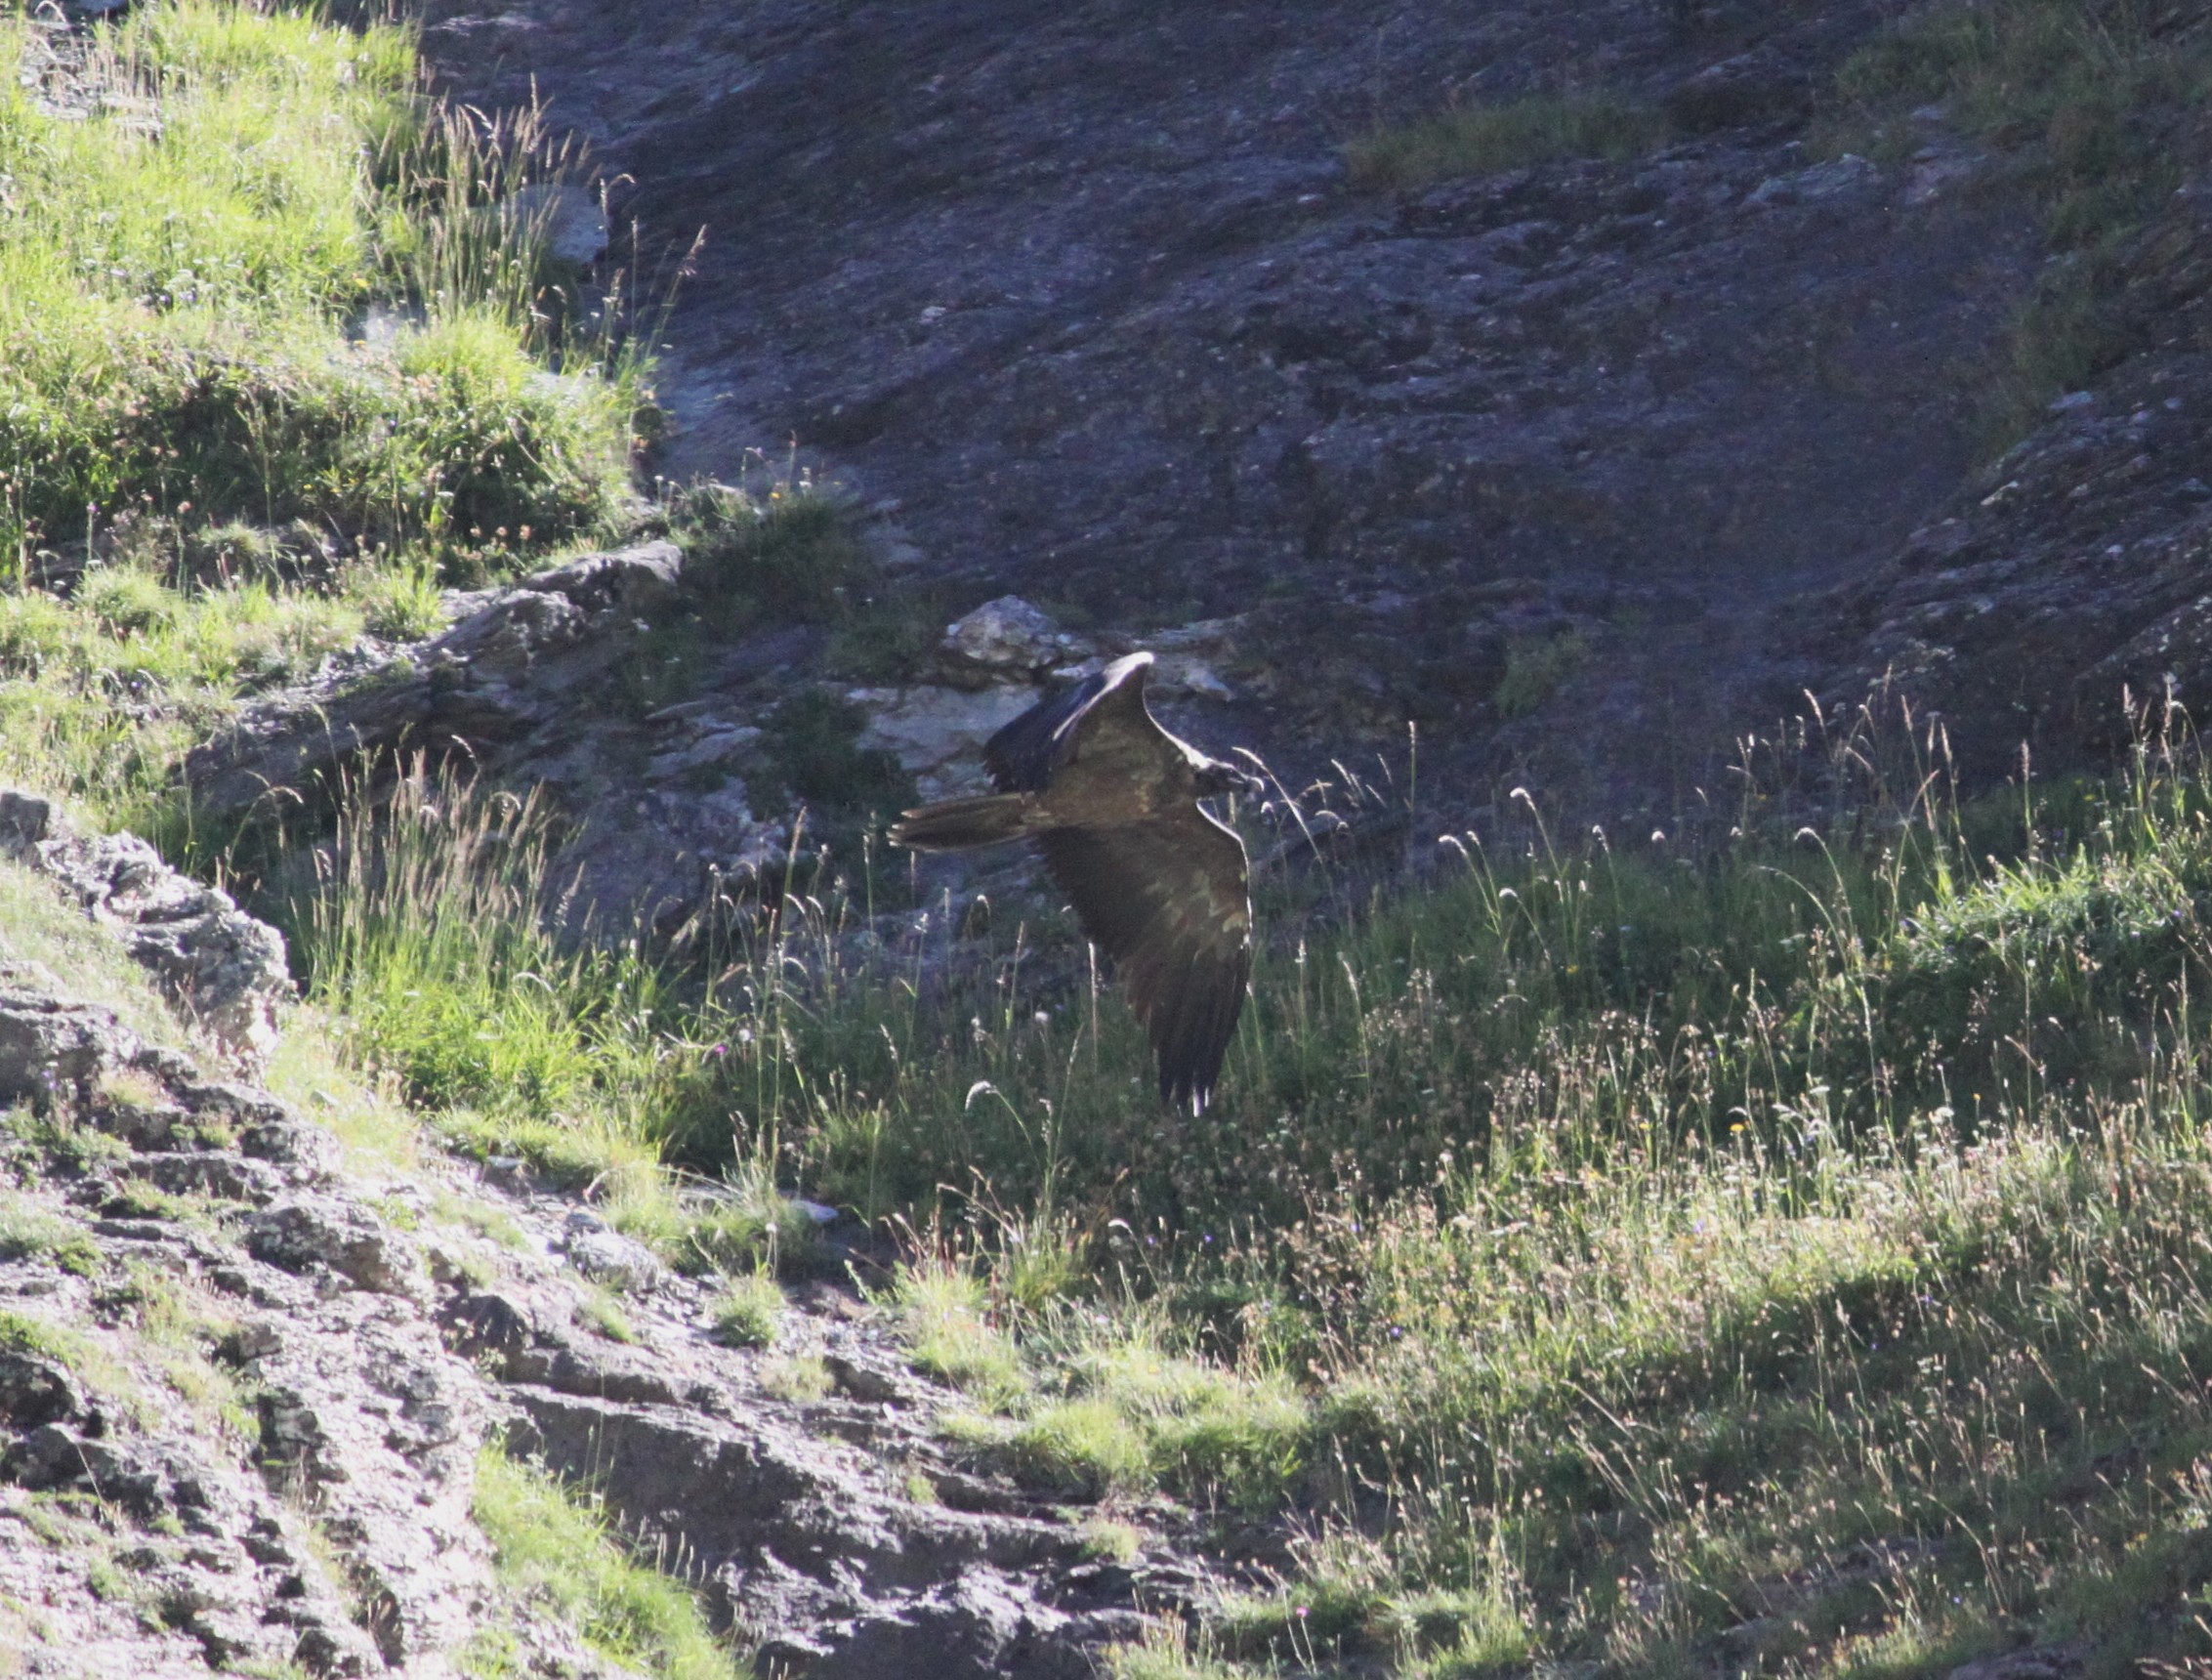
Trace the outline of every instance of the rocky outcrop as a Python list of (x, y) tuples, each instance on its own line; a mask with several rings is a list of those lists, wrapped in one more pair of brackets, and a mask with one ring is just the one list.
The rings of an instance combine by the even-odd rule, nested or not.
[[(2002, 458), (1943, 515), (1915, 530), (1890, 565), (1830, 599), (1806, 638), (1832, 711), (1885, 680), (1944, 720), (1953, 748), (1977, 780), (2016, 770), (2024, 744), (2037, 770), (2055, 772), (2104, 763), (2138, 731), (2160, 732), (2169, 699), (2200, 721), (2212, 705), (2212, 596), (2207, 596), (2205, 563), (2212, 527), (2212, 359), (2193, 350), (2212, 296), (2199, 288), (2167, 318), (2175, 340), (2129, 361), (2094, 388), (2066, 395), (2035, 433)], [(2212, 279), (2212, 238), (2200, 273)]]
[[(329, 1137), (261, 1091), (201, 1078), (188, 1057), (145, 1043), (106, 1010), (19, 985), (0, 993), (0, 1106), (32, 1122), (0, 1127), (0, 1604), (42, 1607), (32, 1623), (5, 1631), (29, 1641), (28, 1672), (137, 1678), (295, 1663), (318, 1676), (431, 1671), (472, 1632), (490, 1602), (488, 1555), (468, 1512), (475, 1455), (492, 1411), (467, 1365), (446, 1352), (421, 1304), (375, 1290), (387, 1279), (361, 1265), (363, 1247), (392, 1260), (413, 1248), (336, 1175)], [(105, 1512), (98, 1525), (66, 1513)]]
[[(684, 555), (672, 542), (655, 541), (568, 561), (508, 587), (447, 597), (448, 625), (425, 641), (401, 647), (368, 645), (298, 687), (257, 699), (188, 756), (184, 773), (196, 811), (217, 821), (328, 807), (351, 777), (374, 776), (403, 754), (459, 755), (495, 781), (544, 789), (571, 826), (559, 870), (564, 882), (582, 871), (585, 898), (619, 922), (635, 912), (673, 922), (691, 911), (711, 879), (741, 878), (783, 855), (789, 826), (756, 815), (739, 772), (750, 737), (721, 739), (711, 751), (669, 750), (669, 710), (650, 705), (655, 627), (676, 608), (684, 582)], [(757, 668), (758, 640), (720, 651), (728, 668), (758, 680), (785, 669), (774, 660)]]
[[(647, 707), (652, 663), (667, 626), (688, 624), (690, 584), (681, 548), (661, 540), (571, 561), (508, 587), (448, 598), (453, 621), (426, 641), (399, 648), (365, 647), (299, 687), (255, 700), (188, 757), (185, 773), (196, 813), (213, 821), (325, 804), (412, 752), (456, 755), (495, 782), (550, 795), (563, 823), (551, 874), (612, 924), (681, 925), (708, 897), (783, 867), (793, 827), (770, 731), (790, 695), (815, 683), (804, 651), (822, 637), (802, 628), (741, 634), (707, 650), (687, 679), (688, 697)], [(982, 785), (980, 745), (1053, 683), (1079, 680), (1141, 641), (1125, 634), (1073, 635), (1026, 601), (1005, 596), (950, 623), (915, 681), (894, 687), (820, 684), (852, 709), (858, 751), (888, 754), (927, 798)], [(1221, 618), (1143, 637), (1159, 654), (1151, 693), (1162, 702), (1221, 703), (1235, 696), (1222, 670), (1235, 659), (1244, 620)], [(85, 880), (118, 848), (136, 861), (145, 848), (123, 836), (70, 866)]]
[(128, 833), (85, 837), (72, 828), (49, 799), (0, 787), (0, 857), (27, 864), (63, 886), (92, 918), (118, 928), (131, 954), (152, 971), (171, 1000), (231, 1063), (248, 1072), (258, 1071), (275, 1045), (277, 1011), (293, 994), (282, 936), (267, 924), (241, 911), (226, 892), (191, 879), (169, 866), (147, 842)]
[(401, 747), (496, 749), (573, 723), (583, 706), (579, 696), (605, 682), (636, 619), (674, 597), (683, 558), (674, 545), (661, 542), (575, 561), (534, 575), (517, 587), (450, 599), (453, 623), (426, 641), (319, 677), (307, 686), (257, 701), (190, 755), (185, 772), (197, 809), (219, 819), (250, 813), (259, 805), (335, 778), (365, 755), (388, 754)]

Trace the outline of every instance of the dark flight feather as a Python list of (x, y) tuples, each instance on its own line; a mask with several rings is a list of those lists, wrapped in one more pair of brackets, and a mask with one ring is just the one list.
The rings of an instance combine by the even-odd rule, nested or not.
[(1249, 981), (1251, 928), (1244, 849), (1238, 837), (1200, 808), (1198, 799), (1248, 782), (1243, 774), (1193, 749), (1161, 728), (1144, 703), (1144, 686), (1152, 656), (1133, 654), (1022, 714), (991, 736), (982, 755), (999, 794), (943, 802), (907, 812), (891, 832), (893, 843), (924, 850), (948, 850), (1032, 837), (1088, 937), (1114, 964), (1134, 1013), (1145, 1023), (1156, 1057), (1162, 1101), (1201, 1113), (1219, 1077)]

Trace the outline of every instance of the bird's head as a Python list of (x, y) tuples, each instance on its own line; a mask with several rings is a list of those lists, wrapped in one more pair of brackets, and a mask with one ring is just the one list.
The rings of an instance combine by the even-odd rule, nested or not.
[(1261, 777), (1234, 764), (1208, 757), (1200, 760), (1194, 767), (1194, 788), (1197, 798), (1208, 798), (1241, 795), (1257, 800), (1265, 797), (1266, 785)]

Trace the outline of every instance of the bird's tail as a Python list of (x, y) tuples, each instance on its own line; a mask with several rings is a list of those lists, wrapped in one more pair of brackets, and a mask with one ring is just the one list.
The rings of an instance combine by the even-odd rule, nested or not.
[(920, 851), (951, 851), (985, 846), (1022, 838), (1031, 833), (1032, 801), (1026, 794), (1015, 793), (968, 797), (939, 802), (904, 812), (888, 835), (892, 844)]

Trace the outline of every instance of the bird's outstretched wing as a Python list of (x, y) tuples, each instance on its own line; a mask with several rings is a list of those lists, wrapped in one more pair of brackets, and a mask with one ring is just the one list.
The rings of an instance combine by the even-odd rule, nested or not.
[(1244, 848), (1236, 835), (1192, 804), (1139, 823), (1051, 829), (1036, 838), (1054, 879), (1067, 895), (1088, 937), (1116, 964), (1133, 1011), (1146, 1025), (1157, 1059), (1162, 1101), (1193, 1113), (1202, 1111), (1217, 1081), (1244, 997), (1250, 970), (1250, 923)]
[(1153, 658), (1149, 652), (1140, 652), (1117, 660), (1055, 697), (1043, 700), (997, 731), (983, 746), (984, 763), (998, 792), (1041, 792), (1074, 752), (1078, 735), (1108, 722), (1124, 723), (1158, 734), (1144, 706), (1143, 689)]

